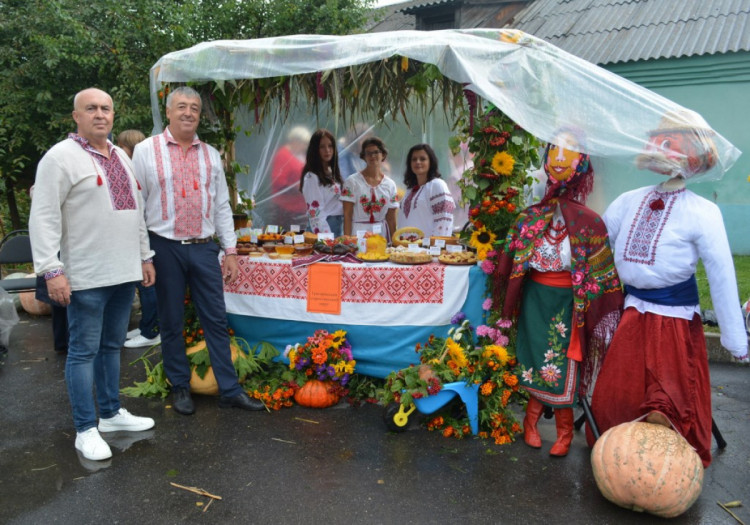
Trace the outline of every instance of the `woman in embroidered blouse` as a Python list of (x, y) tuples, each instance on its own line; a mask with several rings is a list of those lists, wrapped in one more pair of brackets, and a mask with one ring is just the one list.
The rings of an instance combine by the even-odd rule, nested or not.
[(404, 176), (404, 182), (407, 192), (400, 206), (398, 217), (398, 228), (415, 227), (421, 230), (425, 237), (438, 236), (451, 236), (453, 227), (453, 212), (455, 208), (455, 204), (445, 181), (441, 180), (441, 175), (438, 170), (438, 161), (434, 151), (428, 144), (417, 144), (410, 149), (407, 155), (406, 168)]
[(574, 423), (573, 408), (579, 396), (584, 396), (619, 319), (622, 297), (606, 230), (600, 217), (583, 204), (593, 185), (593, 170), (574, 132), (562, 130), (546, 148), (544, 168), (548, 176), (545, 195), (540, 202), (525, 209), (508, 233), (506, 251), (500, 259), (496, 272), (497, 284), (506, 284), (503, 317), (517, 316), (516, 352), (520, 370), (519, 381), (530, 395), (523, 424), (525, 442), (534, 449), (542, 446), (536, 425), (546, 405), (554, 409), (558, 439), (550, 449), (550, 456), (566, 456), (572, 440)]
[(366, 161), (366, 166), (363, 170), (348, 177), (345, 182), (342, 191), (341, 199), (344, 213), (344, 235), (351, 235), (358, 230), (373, 231), (373, 225), (380, 224), (383, 236), (390, 241), (390, 235), (396, 230), (396, 218), (398, 206), (397, 188), (395, 183), (382, 172), (382, 164), (386, 160), (388, 152), (382, 140), (376, 137), (371, 137), (363, 141), (359, 157)]
[(334, 137), (328, 130), (318, 129), (312, 136), (307, 149), (306, 160), (300, 180), (300, 189), (305, 199), (310, 230), (315, 233), (332, 233), (336, 236), (342, 235), (343, 217), (343, 208), (340, 199), (342, 180), (338, 163), (338, 156)]

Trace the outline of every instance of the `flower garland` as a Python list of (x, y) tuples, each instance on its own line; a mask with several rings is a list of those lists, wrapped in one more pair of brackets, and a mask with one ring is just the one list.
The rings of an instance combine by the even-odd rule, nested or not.
[[(491, 107), (478, 118), (477, 126), (465, 126), (452, 143), (468, 142), (469, 152), (473, 154), (473, 167), (465, 171), (462, 177), (457, 183), (462, 192), (461, 205), (469, 205), (469, 216), (473, 231), (464, 232), (464, 239), (478, 250), (478, 259), (483, 260), (490, 251), (502, 248), (507, 232), (518, 212), (526, 207), (526, 188), (534, 181), (527, 171), (539, 166), (539, 154), (540, 142), (533, 136), (518, 126), (497, 108)], [(485, 231), (494, 236), (478, 239)]]

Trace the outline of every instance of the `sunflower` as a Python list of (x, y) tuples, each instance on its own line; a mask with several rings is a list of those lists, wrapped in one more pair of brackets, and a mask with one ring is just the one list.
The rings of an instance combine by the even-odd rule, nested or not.
[(479, 260), (483, 260), (486, 258), (487, 252), (493, 248), (493, 243), (497, 240), (497, 235), (491, 231), (487, 231), (485, 227), (482, 227), (472, 233), (469, 244), (477, 250), (477, 256)]
[(503, 152), (499, 152), (494, 155), (492, 161), (492, 167), (495, 172), (501, 175), (508, 176), (512, 174), (513, 168), (515, 163), (515, 159), (511, 155), (504, 151)]

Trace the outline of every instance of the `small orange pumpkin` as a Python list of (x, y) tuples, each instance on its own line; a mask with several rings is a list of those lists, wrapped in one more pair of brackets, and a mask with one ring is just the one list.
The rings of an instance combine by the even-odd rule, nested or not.
[[(194, 367), (191, 367), (190, 389), (192, 393), (204, 395), (210, 395), (214, 396), (219, 395), (219, 389), (212, 367), (208, 368), (206, 373), (202, 379), (196, 372)], [(206, 348), (206, 342), (204, 340), (186, 349), (186, 353), (188, 356)], [(230, 345), (232, 362), (236, 361), (239, 349), (233, 344)], [(240, 378), (240, 383), (246, 378)]]
[(598, 439), (592, 450), (591, 459), (594, 476), (598, 487), (606, 499), (622, 507), (637, 511), (643, 511), (665, 518), (675, 517), (685, 512), (698, 498), (702, 489), (704, 470), (700, 457), (683, 437), (671, 429), (664, 426), (639, 421), (626, 423), (610, 428)]
[(310, 379), (295, 393), (294, 398), (297, 403), (302, 406), (314, 408), (324, 408), (329, 407), (338, 403), (340, 399), (338, 395), (331, 391), (331, 386), (330, 382), (325, 382), (315, 379)]

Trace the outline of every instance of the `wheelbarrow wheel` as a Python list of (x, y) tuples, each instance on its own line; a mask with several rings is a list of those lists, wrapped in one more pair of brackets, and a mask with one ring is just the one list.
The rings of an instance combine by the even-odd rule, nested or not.
[(384, 412), (384, 421), (386, 426), (390, 431), (397, 432), (405, 432), (408, 422), (409, 415), (414, 411), (415, 407), (412, 404), (410, 408), (408, 411), (399, 403), (394, 402), (387, 405)]

